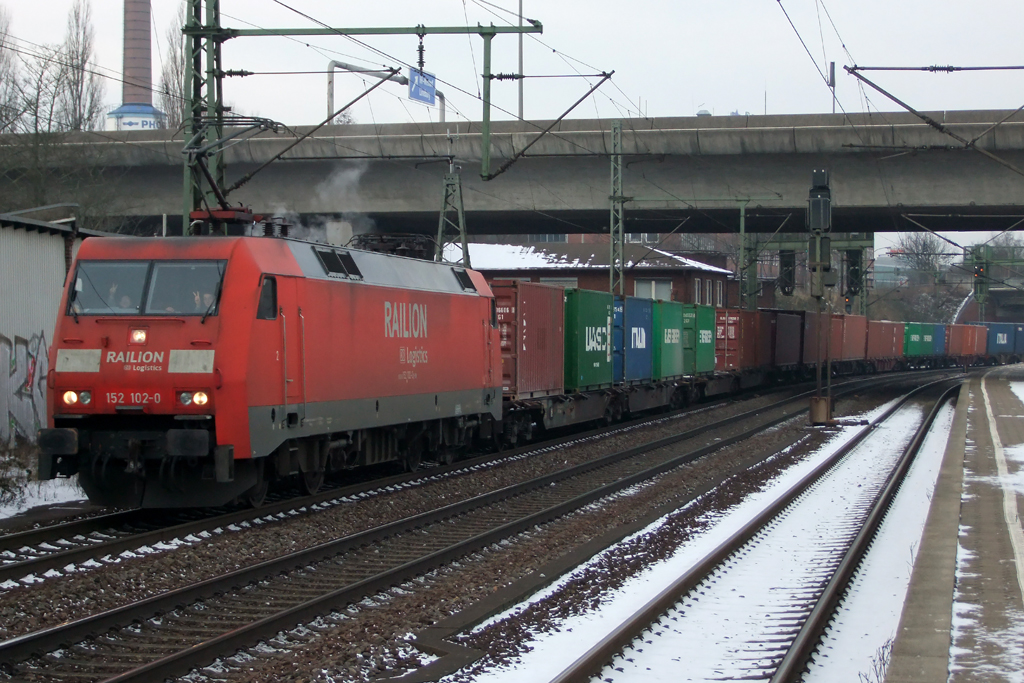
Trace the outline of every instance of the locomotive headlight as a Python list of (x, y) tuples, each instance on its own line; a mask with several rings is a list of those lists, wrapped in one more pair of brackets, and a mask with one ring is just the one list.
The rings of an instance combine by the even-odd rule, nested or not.
[(145, 329), (133, 329), (130, 333), (130, 344), (145, 344), (147, 339), (147, 333)]
[(79, 399), (77, 392), (73, 391), (66, 391), (63, 395), (63, 400), (66, 405), (73, 405), (77, 403)]
[(91, 401), (91, 393), (88, 391), (81, 391), (78, 398), (82, 405), (89, 405)]
[(193, 396), (191, 392), (182, 392), (179, 397), (181, 403), (187, 406), (191, 404), (193, 399)]
[(193, 394), (192, 399), (193, 403), (198, 406), (205, 406), (208, 402), (208, 397), (206, 393), (202, 391), (198, 391)]

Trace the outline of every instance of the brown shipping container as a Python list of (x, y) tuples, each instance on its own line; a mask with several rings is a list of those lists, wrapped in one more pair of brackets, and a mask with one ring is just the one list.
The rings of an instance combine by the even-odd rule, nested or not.
[(803, 316), (801, 312), (788, 313), (778, 312), (775, 320), (774, 339), (774, 366), (779, 367), (793, 366), (799, 364), (801, 359), (802, 343)]
[[(834, 361), (842, 359), (844, 331), (845, 316), (841, 314), (831, 314), (831, 327), (832, 333), (829, 343), (829, 347), (825, 350), (829, 358)], [(825, 314), (827, 318), (829, 314)]]
[(814, 364), (818, 362), (819, 358), (824, 358), (828, 335), (826, 329), (822, 329), (819, 338), (817, 328), (819, 313), (809, 311), (804, 313), (803, 342), (803, 364)]
[[(804, 364), (813, 364), (829, 355), (834, 360), (841, 360), (843, 352), (844, 314), (831, 314), (831, 326), (828, 326), (829, 313), (820, 314), (823, 322), (827, 327), (822, 327), (820, 340), (817, 336), (816, 326), (819, 314), (815, 312), (804, 312), (803, 360)], [(815, 353), (815, 343), (817, 339), (819, 346), (818, 354)]]
[(866, 347), (867, 320), (865, 316), (852, 315), (846, 315), (844, 319), (842, 354), (842, 360), (861, 360), (865, 359)]
[(762, 310), (757, 312), (755, 318), (756, 328), (754, 337), (755, 343), (755, 351), (756, 355), (754, 363), (755, 367), (768, 367), (772, 365), (772, 352), (773, 328), (775, 323), (776, 313), (773, 311)]
[(867, 321), (867, 358), (871, 360), (901, 358), (903, 354), (903, 345), (904, 327), (902, 323), (896, 323), (888, 321)]
[(902, 359), (904, 356), (904, 341), (906, 324), (902, 322), (891, 322), (894, 338), (893, 353), (893, 357)]
[(734, 309), (716, 309), (715, 354), (715, 369), (721, 371), (734, 370), (740, 368), (740, 323), (739, 312)]
[(966, 325), (952, 324), (947, 327), (947, 352), (950, 357), (958, 357), (964, 355), (965, 342), (967, 333)]
[(503, 394), (515, 400), (563, 393), (564, 383), (563, 355), (564, 341), (564, 289), (556, 286), (518, 281), (496, 280), (491, 284), (496, 302), (502, 357)]
[(766, 344), (759, 344), (757, 336), (760, 316), (760, 312), (735, 309), (716, 309), (716, 370), (744, 370), (758, 367), (759, 358), (771, 359), (770, 335)]
[(740, 346), (740, 369), (745, 370), (758, 367), (759, 354), (760, 346), (757, 339), (760, 313), (757, 311), (739, 310), (740, 328), (739, 342)]

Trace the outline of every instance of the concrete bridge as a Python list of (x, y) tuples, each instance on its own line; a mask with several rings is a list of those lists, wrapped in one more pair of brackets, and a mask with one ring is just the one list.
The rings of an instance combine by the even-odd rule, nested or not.
[[(748, 231), (802, 231), (812, 168), (831, 170), (835, 230), (845, 232), (915, 230), (915, 223), (942, 230), (1003, 230), (1024, 215), (1024, 178), (906, 113), (881, 114), (697, 117), (624, 120), (624, 194), (636, 199), (626, 204), (627, 230), (634, 232), (669, 232), (683, 221), (686, 232), (726, 232), (738, 229), (740, 204), (744, 205)], [(486, 182), (480, 180), (480, 132), (478, 123), (357, 125), (324, 127), (229, 197), (264, 213), (283, 212), (342, 217), (358, 230), (375, 229), (385, 232), (435, 232), (449, 150), (461, 166), (468, 225), (472, 234), (607, 232), (609, 208), (610, 120), (568, 120), (559, 124), (501, 176)], [(81, 134), (66, 144), (106, 169), (107, 182), (116, 183), (118, 198), (111, 210), (154, 223), (167, 213), (172, 229), (180, 224), (182, 205), (182, 135), (169, 132)], [(948, 129), (1024, 169), (1024, 114), (1007, 111), (929, 112)], [(263, 134), (232, 146), (226, 153), (229, 183), (279, 152), (307, 128), (291, 134)], [(527, 145), (546, 124), (495, 123), (492, 139), (493, 169)]]

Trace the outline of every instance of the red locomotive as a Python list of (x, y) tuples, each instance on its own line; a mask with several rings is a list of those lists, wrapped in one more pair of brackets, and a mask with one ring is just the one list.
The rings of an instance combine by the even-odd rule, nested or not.
[(310, 492), (320, 487), (325, 471), (396, 460), (413, 470), (425, 451), (445, 460), (470, 441), (496, 438), (502, 412), (501, 361), (494, 299), (482, 275), (459, 267), (288, 239), (252, 237), (112, 238), (85, 240), (65, 288), (50, 357), (48, 384), (49, 428), (40, 431), (40, 478), (76, 473), (92, 501), (119, 506), (170, 507), (219, 505), (240, 497), (259, 504), (271, 479), (297, 474)]

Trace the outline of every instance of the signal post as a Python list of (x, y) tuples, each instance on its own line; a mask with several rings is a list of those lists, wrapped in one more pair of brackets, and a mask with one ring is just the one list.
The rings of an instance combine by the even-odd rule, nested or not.
[[(830, 349), (826, 348), (826, 384), (824, 396), (822, 390), (822, 361), (820, 357), (823, 313), (822, 301), (825, 295), (825, 288), (835, 286), (837, 282), (837, 273), (831, 270), (831, 240), (828, 234), (831, 228), (831, 195), (827, 170), (814, 170), (808, 203), (807, 222), (810, 235), (808, 243), (808, 266), (810, 277), (810, 292), (817, 302), (816, 349), (817, 360), (816, 369), (816, 394), (810, 400), (809, 420), (812, 425), (829, 424), (832, 418), (830, 371)], [(831, 341), (831, 314), (829, 314), (826, 330), (826, 342)]]

